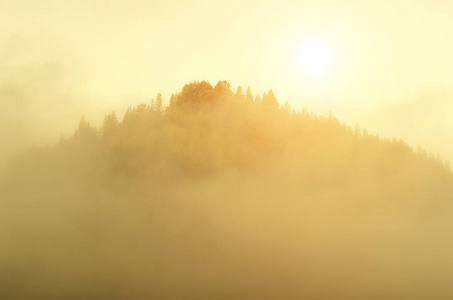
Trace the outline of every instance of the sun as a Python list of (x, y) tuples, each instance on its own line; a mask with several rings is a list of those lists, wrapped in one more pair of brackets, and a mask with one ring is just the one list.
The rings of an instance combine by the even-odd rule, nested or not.
[(309, 41), (302, 46), (298, 54), (298, 62), (300, 67), (305, 74), (311, 77), (319, 77), (328, 73), (331, 69), (334, 59), (333, 53), (332, 52), (328, 45), (321, 41)]

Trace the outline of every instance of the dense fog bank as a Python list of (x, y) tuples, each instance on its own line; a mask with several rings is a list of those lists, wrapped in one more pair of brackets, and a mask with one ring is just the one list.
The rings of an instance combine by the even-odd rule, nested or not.
[(163, 108), (160, 94), (150, 103), (129, 109), (120, 121), (115, 113), (108, 115), (100, 129), (92, 126), (83, 118), (74, 134), (51, 147), (36, 147), (14, 157), (1, 174), (0, 189), (0, 281), (0, 299), (123, 299), (138, 298), (161, 299), (388, 299), (450, 299), (452, 293), (449, 287), (453, 273), (451, 225), (453, 181), (449, 167), (420, 148), (414, 150), (402, 141), (387, 140), (341, 123), (332, 115), (325, 117), (311, 114), (305, 109), (297, 113), (287, 104), (280, 106), (272, 91), (255, 97), (250, 90), (232, 92), (227, 82), (219, 82), (214, 88), (208, 82), (195, 82), (187, 85), (170, 99), (170, 105)]

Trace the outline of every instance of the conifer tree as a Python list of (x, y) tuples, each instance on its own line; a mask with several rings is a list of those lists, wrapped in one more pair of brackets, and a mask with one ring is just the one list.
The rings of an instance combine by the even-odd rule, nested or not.
[(162, 111), (162, 97), (161, 93), (158, 93), (156, 98), (155, 105), (155, 111), (157, 111), (159, 113), (163, 112)]
[(245, 98), (248, 103), (253, 103), (253, 95), (249, 86), (246, 91), (246, 93)]
[(256, 105), (261, 105), (262, 100), (260, 96), (261, 95), (257, 95), (254, 102)]
[(289, 104), (288, 101), (285, 101), (285, 103), (283, 107), (283, 111), (288, 114), (292, 113), (291, 112), (291, 109)]
[(279, 104), (278, 101), (274, 95), (274, 94), (271, 88), (268, 93), (263, 95), (262, 105), (271, 109), (277, 110), (279, 108)]
[(237, 90), (235, 95), (237, 99), (243, 101), (245, 98), (242, 87), (240, 86), (238, 86)]

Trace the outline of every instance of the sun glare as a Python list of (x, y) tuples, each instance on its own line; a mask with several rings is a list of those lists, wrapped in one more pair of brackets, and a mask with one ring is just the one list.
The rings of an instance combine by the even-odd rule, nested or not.
[(324, 43), (320, 41), (311, 41), (304, 44), (300, 50), (298, 56), (298, 61), (299, 65), (303, 72), (309, 76), (314, 77), (319, 77), (329, 72), (332, 66), (333, 62), (333, 54), (330, 48)]

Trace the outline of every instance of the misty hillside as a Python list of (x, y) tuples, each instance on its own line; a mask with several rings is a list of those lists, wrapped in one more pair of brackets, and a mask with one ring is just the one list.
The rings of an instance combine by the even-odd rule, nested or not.
[(0, 299), (428, 299), (450, 299), (453, 295), (449, 286), (453, 275), (452, 209), (453, 179), (449, 166), (421, 148), (413, 149), (401, 140), (388, 140), (342, 123), (331, 114), (327, 117), (292, 110), (288, 104), (280, 105), (272, 91), (256, 96), (249, 89), (233, 92), (228, 82), (220, 81), (214, 87), (205, 81), (189, 83), (164, 106), (160, 95), (148, 103), (129, 108), (121, 119), (114, 112), (106, 116), (101, 127), (96, 128), (83, 118), (72, 136), (62, 139), (53, 147), (35, 147), (14, 157), (0, 175)]

